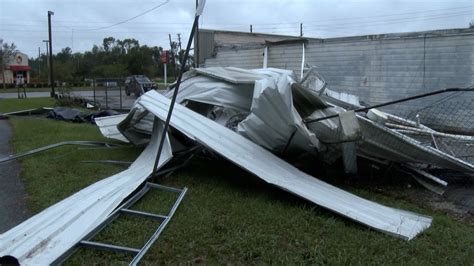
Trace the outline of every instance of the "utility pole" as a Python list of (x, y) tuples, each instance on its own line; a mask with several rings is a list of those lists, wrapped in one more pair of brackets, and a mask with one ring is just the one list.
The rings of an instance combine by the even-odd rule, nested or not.
[(177, 66), (175, 60), (175, 59), (173, 51), (173, 46), (171, 36), (171, 34), (169, 34), (170, 50), (170, 56), (172, 60), (172, 64), (173, 62), (175, 66), (175, 75), (176, 77)]
[(177, 52), (179, 61), (181, 62), (181, 53), (180, 53), (182, 49), (181, 44), (181, 42), (180, 33), (177, 34), (178, 39), (178, 43), (179, 49)]
[(251, 23), (250, 25), (250, 33), (252, 33), (253, 32), (252, 25)]
[[(44, 44), (45, 42), (46, 48), (46, 52), (47, 66), (49, 69), (49, 60), (50, 62), (49, 55), (49, 41), (47, 40), (43, 40)], [(52, 84), (51, 83), (51, 79), (49, 78), (51, 78), (49, 74), (49, 71), (48, 74), (48, 85)]]
[(303, 35), (303, 23), (300, 23), (300, 37), (304, 36)]
[(41, 73), (41, 54), (40, 47), (38, 47), (38, 80), (40, 79)]
[(177, 34), (178, 40), (178, 44), (180, 51), (182, 50), (181, 43), (180, 33)]
[[(194, 41), (195, 39), (194, 48), (195, 60), (195, 64), (196, 68), (199, 68), (199, 17), (195, 27), (195, 36), (196, 34)], [(198, 7), (198, 0), (196, 0), (196, 11)]]
[(52, 41), (51, 22), (51, 15), (54, 15), (54, 12), (50, 11), (48, 11), (48, 25), (49, 45), (49, 71), (51, 83), (51, 97), (55, 98), (55, 85), (53, 73), (53, 59), (52, 54), (53, 56), (52, 47)]

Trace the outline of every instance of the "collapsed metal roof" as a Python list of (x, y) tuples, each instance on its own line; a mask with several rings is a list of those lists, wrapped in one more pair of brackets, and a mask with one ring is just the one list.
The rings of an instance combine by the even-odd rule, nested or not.
[[(271, 152), (306, 152), (320, 155), (322, 160), (330, 162), (342, 157), (350, 170), (356, 156), (366, 156), (370, 159), (377, 158), (412, 164), (417, 163), (431, 164), (460, 171), (473, 172), (474, 167), (469, 163), (436, 149), (422, 145), (411, 137), (389, 127), (384, 119), (388, 117), (401, 125), (413, 125), (413, 121), (405, 120), (374, 110), (372, 115), (357, 114), (346, 109), (359, 105), (357, 98), (327, 90), (324, 83), (315, 76), (311, 82), (299, 81), (291, 71), (276, 69), (245, 70), (234, 68), (210, 68), (193, 70), (186, 74), (177, 98), (178, 103), (169, 124), (190, 139), (197, 142), (267, 182), (325, 208), (379, 231), (408, 240), (412, 239), (431, 225), (432, 218), (382, 205), (362, 198), (333, 186), (303, 172), (276, 156)], [(167, 118), (172, 90), (164, 95), (152, 90), (139, 98), (129, 114), (100, 118), (96, 122), (104, 136), (139, 145), (148, 144), (144, 151), (127, 170), (100, 181), (54, 205), (0, 236), (0, 255), (13, 255), (24, 264), (46, 264), (52, 262), (103, 221), (131, 193), (151, 175), (159, 139), (164, 133), (161, 121)], [(167, 137), (158, 169), (172, 157), (170, 143)], [(308, 119), (323, 118), (332, 115), (337, 116), (308, 124), (304, 122)], [(444, 134), (421, 126), (431, 134)], [(466, 136), (448, 136), (466, 140)], [(413, 131), (417, 127), (408, 127)]]

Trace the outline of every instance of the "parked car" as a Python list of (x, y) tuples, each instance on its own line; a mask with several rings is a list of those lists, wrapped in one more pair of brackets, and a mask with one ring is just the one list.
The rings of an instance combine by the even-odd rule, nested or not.
[(132, 76), (128, 76), (125, 80), (125, 91), (127, 96), (130, 96), (132, 93), (137, 97), (148, 91), (153, 89), (157, 89), (157, 85), (153, 82), (147, 77), (143, 75), (134, 75)]

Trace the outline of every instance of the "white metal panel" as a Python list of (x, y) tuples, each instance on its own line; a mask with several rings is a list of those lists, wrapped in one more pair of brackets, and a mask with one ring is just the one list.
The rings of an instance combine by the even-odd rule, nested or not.
[(97, 126), (98, 126), (101, 132), (105, 137), (118, 140), (125, 142), (129, 142), (118, 129), (116, 125), (120, 122), (128, 115), (126, 114), (122, 114), (120, 115), (101, 117), (95, 118), (95, 122)]
[[(269, 183), (295, 194), (312, 202), (377, 230), (409, 240), (429, 227), (432, 221), (431, 217), (424, 216), (401, 210), (388, 207), (375, 203), (352, 194), (328, 184), (302, 172), (258, 145), (213, 121), (202, 116), (182, 106), (177, 103), (171, 119), (171, 125), (186, 135), (191, 136), (204, 145), (231, 161)], [(163, 120), (167, 117), (170, 100), (154, 91), (150, 91), (139, 99), (138, 103)]]
[[(0, 236), (0, 256), (10, 255), (16, 257), (23, 265), (45, 265), (49, 264), (74, 245), (98, 225), (128, 196), (151, 174), (155, 159), (159, 140), (163, 129), (163, 123), (156, 123), (153, 130), (153, 136), (149, 144), (133, 164), (126, 170), (95, 183), (84, 189), (46, 209)], [(169, 140), (167, 137), (158, 168), (169, 160), (172, 156)]]

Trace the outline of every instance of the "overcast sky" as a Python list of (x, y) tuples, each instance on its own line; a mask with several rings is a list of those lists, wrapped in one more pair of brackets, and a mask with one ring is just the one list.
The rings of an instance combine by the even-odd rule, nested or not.
[[(203, 15), (200, 21), (201, 28), (248, 31), (251, 23), (255, 32), (295, 35), (299, 35), (299, 24), (303, 22), (303, 35), (309, 37), (331, 37), (430, 30), (453, 28), (469, 28), (469, 22), (474, 20), (474, 0), (348, 0), (344, 1), (326, 0), (207, 0)], [(52, 23), (53, 27), (53, 49), (55, 53), (68, 46), (72, 48), (74, 52), (90, 50), (94, 44), (100, 45), (103, 38), (110, 36), (121, 39), (134, 38), (144, 45), (169, 47), (168, 33), (175, 41), (179, 32), (186, 43), (194, 16), (195, 0), (35, 0), (0, 0), (0, 38), (7, 42), (14, 42), (20, 50), (35, 58), (38, 54), (38, 46), (44, 54), (46, 44), (41, 41), (47, 39), (47, 10), (53, 11)], [(161, 7), (125, 23), (114, 25), (144, 12), (163, 3)]]

